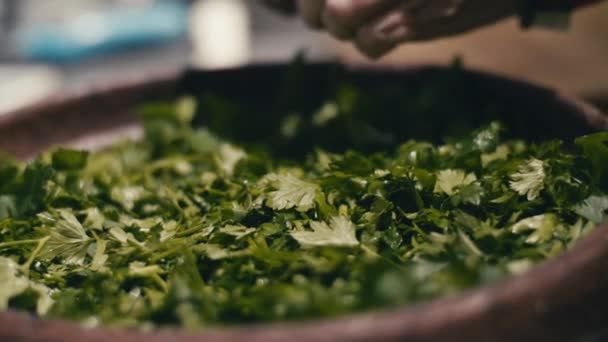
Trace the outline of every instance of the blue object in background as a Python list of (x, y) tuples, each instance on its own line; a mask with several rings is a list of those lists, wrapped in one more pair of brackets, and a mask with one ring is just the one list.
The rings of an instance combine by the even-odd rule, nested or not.
[(188, 7), (185, 3), (177, 1), (163, 1), (146, 6), (138, 7), (112, 7), (106, 10), (82, 14), (72, 18), (66, 18), (64, 23), (42, 24), (27, 29), (17, 36), (17, 48), (20, 55), (25, 58), (40, 61), (67, 62), (113, 51), (119, 49), (165, 42), (185, 37), (187, 31)]

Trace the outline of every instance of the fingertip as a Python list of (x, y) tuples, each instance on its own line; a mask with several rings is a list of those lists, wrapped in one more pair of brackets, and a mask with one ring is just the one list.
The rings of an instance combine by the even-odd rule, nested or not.
[(394, 45), (382, 45), (384, 46), (374, 45), (370, 44), (363, 40), (357, 38), (354, 40), (354, 44), (358, 51), (368, 58), (372, 60), (376, 60), (382, 57), (390, 51), (395, 48), (396, 44)]
[(412, 30), (408, 25), (407, 15), (398, 12), (394, 12), (379, 20), (363, 27), (358, 31), (355, 40), (355, 44), (360, 51), (370, 58), (375, 59), (381, 57), (402, 43), (412, 40), (413, 36)]

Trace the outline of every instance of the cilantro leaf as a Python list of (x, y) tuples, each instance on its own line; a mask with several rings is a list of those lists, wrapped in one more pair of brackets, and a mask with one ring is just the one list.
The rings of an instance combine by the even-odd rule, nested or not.
[(466, 203), (478, 206), (482, 203), (482, 199), (485, 195), (485, 190), (480, 184), (476, 183), (470, 183), (472, 184), (458, 186), (456, 192), (451, 199), (454, 204), (458, 205), (462, 203)]
[(511, 231), (515, 234), (522, 234), (530, 231), (534, 232), (525, 239), (526, 243), (534, 244), (548, 241), (552, 236), (556, 228), (560, 224), (556, 216), (552, 214), (543, 214), (523, 219), (519, 221), (511, 227)]
[(26, 278), (18, 276), (18, 265), (12, 260), (8, 258), (2, 257), (0, 259), (0, 282), (2, 285), (0, 288), (0, 310), (4, 310), (8, 309), (9, 300), (25, 291), (29, 287), (29, 283)]
[(85, 151), (70, 150), (61, 148), (52, 153), (52, 166), (57, 170), (78, 170), (84, 168), (86, 165), (89, 152)]
[(17, 205), (16, 201), (15, 196), (11, 195), (0, 195), (0, 220), (5, 219), (11, 217), (16, 217), (18, 213)]
[(111, 191), (110, 195), (112, 199), (122, 205), (126, 209), (130, 210), (134, 208), (136, 202), (144, 196), (145, 190), (142, 186), (127, 186), (125, 187), (114, 187)]
[(508, 146), (506, 145), (499, 145), (494, 152), (489, 153), (485, 153), (481, 155), (481, 159), (482, 165), (484, 168), (486, 167), (491, 163), (495, 161), (502, 160), (506, 160), (511, 152)]
[(240, 225), (227, 225), (219, 229), (219, 232), (228, 235), (233, 236), (237, 239), (240, 239), (255, 232), (256, 228), (248, 228), (244, 226)]
[(354, 247), (360, 244), (356, 237), (354, 224), (347, 218), (343, 216), (337, 216), (330, 219), (329, 226), (326, 222), (311, 221), (310, 224), (312, 231), (294, 231), (290, 232), (291, 236), (304, 248), (308, 248), (328, 246), (343, 247)]
[(590, 162), (592, 167), (591, 172), (593, 179), (604, 187), (608, 185), (608, 132), (602, 132), (577, 138), (575, 141), (576, 145), (580, 148), (585, 156)]
[(16, 162), (13, 159), (6, 156), (0, 151), (0, 191), (3, 191), (5, 188), (14, 183), (19, 173), (19, 169)]
[(291, 174), (283, 175), (274, 174), (268, 176), (268, 180), (276, 190), (268, 193), (266, 203), (271, 209), (280, 210), (294, 208), (302, 213), (311, 209), (315, 206), (315, 198), (319, 189), (319, 185), (301, 180)]
[(246, 153), (242, 150), (232, 145), (228, 144), (222, 144), (219, 148), (219, 156), (218, 165), (221, 170), (230, 176), (233, 173), (237, 163), (246, 157)]
[(45, 315), (53, 304), (53, 301), (49, 295), (50, 290), (43, 285), (32, 282), (26, 277), (20, 274), (19, 265), (11, 259), (4, 257), (0, 257), (0, 287), (0, 310), (4, 310), (8, 309), (9, 301), (30, 289), (34, 291), (37, 297), (36, 302), (36, 312), (40, 315)]
[(89, 246), (93, 239), (87, 235), (86, 231), (76, 217), (70, 211), (63, 209), (59, 209), (53, 213), (48, 212), (37, 214), (43, 225), (43, 230), (49, 234), (50, 238), (45, 244), (41, 252), (40, 256), (50, 259), (58, 257), (64, 260), (65, 263), (70, 264), (83, 265), (86, 257)]
[(437, 175), (437, 180), (435, 186), (434, 192), (439, 193), (444, 193), (450, 196), (454, 194), (457, 187), (469, 185), (477, 180), (476, 174), (472, 173), (467, 174), (465, 171), (461, 170), (445, 169), (447, 170), (441, 170)]
[[(87, 326), (106, 325), (133, 329), (174, 325), (193, 330), (217, 325), (330, 318), (350, 313), (411, 304), (458, 292), (528, 271), (537, 263), (572, 247), (606, 218), (608, 207), (606, 180), (605, 133), (578, 138), (574, 149), (568, 141), (538, 141), (532, 144), (517, 138), (518, 129), (499, 122), (487, 123), (488, 113), (474, 111), (486, 107), (501, 111), (500, 102), (478, 107), (479, 96), (467, 97), (456, 69), (449, 80), (425, 79), (420, 87), (380, 84), (370, 88), (345, 81), (337, 69), (329, 73), (332, 85), (317, 87), (319, 79), (309, 79), (302, 64), (296, 78), (288, 77), (290, 99), (266, 109), (259, 97), (231, 81), (227, 94), (204, 90), (199, 99), (184, 98), (172, 103), (149, 104), (142, 109), (144, 136), (141, 140), (120, 142), (93, 153), (64, 149), (47, 152), (31, 162), (19, 162), (0, 154), (0, 310), (24, 310), (44, 318), (73, 319)], [(454, 123), (445, 113), (461, 112)]]
[(602, 223), (605, 218), (608, 217), (608, 196), (591, 196), (582, 203), (575, 207), (576, 213), (592, 222), (597, 223), (597, 224)]
[(511, 180), (509, 184), (511, 189), (515, 191), (522, 196), (527, 196), (528, 201), (532, 201), (536, 199), (544, 188), (545, 172), (543, 161), (533, 158), (527, 161), (520, 166), (517, 172), (510, 176)]
[(28, 164), (23, 172), (21, 183), (17, 192), (19, 196), (17, 198), (20, 216), (26, 216), (38, 212), (42, 208), (44, 198), (46, 195), (46, 188), (47, 182), (54, 176), (54, 170), (48, 165), (37, 160)]

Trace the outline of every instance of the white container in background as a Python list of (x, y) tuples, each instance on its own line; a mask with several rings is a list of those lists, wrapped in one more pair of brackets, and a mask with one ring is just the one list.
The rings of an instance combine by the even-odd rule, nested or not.
[(241, 0), (200, 0), (192, 5), (190, 16), (190, 30), (192, 45), (192, 64), (196, 67), (210, 69), (235, 67), (249, 62), (251, 55), (251, 36), (250, 19), (246, 3)]

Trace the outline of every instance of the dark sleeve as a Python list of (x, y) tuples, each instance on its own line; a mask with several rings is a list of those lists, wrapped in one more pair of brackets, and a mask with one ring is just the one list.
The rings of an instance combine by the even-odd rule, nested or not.
[(566, 11), (569, 10), (573, 10), (579, 7), (583, 7), (589, 5), (600, 2), (602, 0), (540, 0), (540, 8), (543, 10), (562, 10)]
[(295, 0), (263, 0), (262, 2), (268, 6), (275, 9), (280, 11), (283, 13), (288, 14), (292, 14), (295, 12), (296, 8), (295, 4)]

